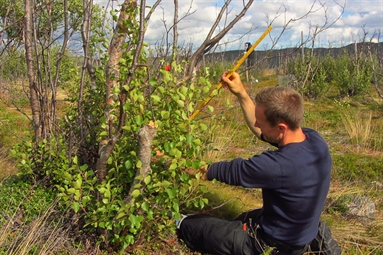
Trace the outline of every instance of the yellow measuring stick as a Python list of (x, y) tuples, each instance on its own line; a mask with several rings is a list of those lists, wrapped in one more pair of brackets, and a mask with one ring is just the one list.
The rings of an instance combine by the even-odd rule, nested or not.
[[(242, 64), (257, 46), (271, 30), (273, 26), (269, 26), (267, 29), (261, 36), (251, 47), (245, 54), (241, 57), (233, 68), (227, 75), (228, 79), (232, 74), (232, 73), (236, 71)], [(203, 103), (189, 118), (189, 120), (191, 120), (200, 112), (203, 107), (205, 107), (214, 96), (215, 94), (212, 92), (210, 95)], [(217, 86), (215, 90), (217, 90), (217, 91), (222, 87), (222, 83), (220, 82)]]

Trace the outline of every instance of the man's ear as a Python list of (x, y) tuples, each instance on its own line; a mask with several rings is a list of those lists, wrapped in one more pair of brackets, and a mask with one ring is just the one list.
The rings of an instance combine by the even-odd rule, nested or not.
[(285, 133), (288, 128), (287, 124), (283, 123), (279, 123), (278, 126), (279, 132), (284, 133)]

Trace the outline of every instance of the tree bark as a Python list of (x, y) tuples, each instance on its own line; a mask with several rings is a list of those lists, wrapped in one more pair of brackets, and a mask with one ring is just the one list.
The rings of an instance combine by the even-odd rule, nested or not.
[(178, 50), (177, 46), (178, 42), (178, 7), (178, 0), (174, 0), (174, 11), (173, 24), (174, 22), (173, 29), (173, 46), (172, 57), (172, 61), (176, 61), (178, 60), (177, 56), (178, 54)]
[[(96, 163), (96, 171), (99, 183), (105, 180), (107, 173), (107, 161), (113, 150), (116, 143), (122, 135), (122, 128), (123, 124), (121, 118), (124, 114), (123, 106), (120, 102), (120, 120), (119, 128), (116, 132), (114, 129), (114, 122), (113, 117), (111, 114), (111, 105), (115, 104), (118, 98), (114, 98), (112, 92), (113, 88), (120, 85), (120, 75), (119, 62), (122, 56), (124, 45), (128, 32), (128, 28), (123, 24), (128, 24), (134, 17), (131, 16), (133, 12), (129, 11), (129, 8), (136, 8), (136, 2), (132, 0), (125, 0), (121, 7), (120, 14), (116, 27), (116, 30), (113, 36), (108, 50), (109, 58), (106, 68), (106, 103), (104, 112), (109, 130), (108, 129), (109, 135), (107, 139), (100, 142), (99, 147), (99, 157)], [(126, 97), (125, 93), (122, 98)]]
[[(139, 159), (142, 163), (142, 167), (137, 171), (136, 172), (136, 177), (140, 176), (143, 178), (147, 176), (152, 170), (150, 166), (151, 160), (151, 156), (153, 140), (155, 137), (157, 133), (158, 127), (152, 122), (150, 122), (142, 128), (140, 130), (138, 133), (139, 139)], [(127, 201), (131, 201), (132, 197), (132, 193), (135, 189), (135, 185), (139, 183), (141, 181), (136, 178), (135, 178), (130, 188), (129, 195), (128, 193)]]
[(25, 0), (24, 30), (25, 49), (25, 53), (27, 66), (27, 70), (29, 82), (29, 96), (32, 113), (32, 123), (35, 135), (36, 140), (40, 139), (42, 135), (40, 131), (40, 112), (39, 103), (38, 90), (36, 80), (34, 67), (33, 46), (33, 22), (34, 8), (32, 0)]

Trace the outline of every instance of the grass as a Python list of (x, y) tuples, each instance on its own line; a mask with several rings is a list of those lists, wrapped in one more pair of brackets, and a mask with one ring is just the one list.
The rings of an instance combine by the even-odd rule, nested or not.
[(9, 148), (8, 148), (5, 146), (0, 146), (0, 166), (2, 170), (0, 173), (0, 180), (5, 177), (8, 176), (13, 175), (17, 173), (16, 164), (10, 157), (9, 154)]
[[(22, 220), (19, 215), (19, 209), (15, 213), (3, 227), (1, 230), (2, 234), (0, 237), (0, 247), (2, 247), (1, 251), (7, 254), (29, 254), (37, 252), (40, 254), (50, 254), (62, 251), (65, 246), (64, 244), (67, 239), (66, 235), (67, 231), (59, 227), (59, 221), (56, 225), (52, 225), (52, 221), (48, 220), (51, 214), (55, 212), (55, 204), (53, 204), (34, 220), (26, 226), (21, 225)], [(21, 222), (18, 225), (17, 222)]]
[[(331, 229), (333, 233), (337, 238), (343, 247), (344, 254), (383, 254), (383, 238), (382, 233), (383, 231), (382, 198), (374, 185), (362, 185), (355, 182), (351, 182), (347, 184), (338, 182), (333, 182), (328, 199), (328, 203), (325, 209), (323, 216), (326, 221), (331, 223)], [(374, 201), (376, 208), (374, 219), (370, 219), (352, 216), (347, 213), (347, 207), (344, 203), (348, 199), (359, 195), (366, 196), (370, 198)]]
[(0, 171), (0, 180), (8, 176), (13, 175), (17, 173), (16, 164), (10, 156), (9, 150), (24, 136), (28, 135), (28, 122), (22, 114), (18, 112), (15, 108), (11, 107), (5, 100), (0, 100), (0, 108), (5, 110), (0, 111), (0, 164), (2, 171)]
[[(383, 254), (383, 201), (382, 190), (383, 142), (382, 138), (383, 122), (382, 107), (377, 106), (376, 102), (363, 98), (363, 100), (350, 98), (342, 99), (331, 95), (319, 101), (307, 101), (304, 126), (318, 130), (328, 143), (333, 157), (333, 170), (331, 187), (322, 217), (329, 225), (334, 236), (342, 246), (343, 254), (357, 255), (361, 254)], [(12, 183), (9, 178), (3, 178), (16, 172), (14, 163), (8, 155), (9, 149), (15, 141), (14, 136), (7, 131), (13, 129), (15, 133), (25, 134), (27, 125), (18, 114), (12, 111), (0, 112), (0, 120), (6, 120), (7, 127), (0, 130), (0, 140), (3, 144), (0, 150), (1, 159), (0, 163), (1, 169), (7, 169), (1, 173), (0, 197), (6, 217), (0, 214), (0, 254), (102, 254), (96, 243), (89, 241), (82, 242), (82, 246), (75, 245), (77, 242), (65, 227), (66, 218), (57, 213), (54, 199), (46, 194), (50, 194), (24, 181)], [(227, 91), (223, 90), (211, 102), (218, 115), (212, 123), (206, 118), (201, 118), (210, 126), (217, 126), (217, 130), (213, 133), (211, 148), (202, 160), (209, 161), (229, 160), (238, 157), (248, 158), (272, 147), (253, 137), (243, 121), (241, 110), (234, 97)], [(209, 207), (204, 210), (216, 216), (230, 219), (249, 209), (254, 209), (262, 206), (261, 190), (229, 186), (221, 183), (203, 182), (208, 191)], [(175, 236), (170, 234), (168, 240), (154, 240), (150, 243), (142, 243), (133, 254), (193, 254), (177, 241)], [(356, 196), (366, 196), (375, 203), (375, 218), (367, 219), (349, 215), (346, 202)], [(253, 95), (260, 87), (277, 85), (277, 78), (272, 72), (258, 79), (257, 87), (246, 84)], [(28, 213), (23, 216), (22, 224), (16, 229), (10, 222), (17, 222), (21, 206)], [(225, 105), (228, 100), (232, 107)]]
[(352, 144), (356, 146), (358, 151), (363, 150), (370, 148), (371, 143), (370, 139), (371, 137), (372, 115), (371, 110), (367, 115), (362, 112), (358, 111), (359, 112), (346, 112), (341, 114), (343, 124), (347, 132)]
[(28, 254), (73, 254), (74, 251), (68, 229), (65, 228), (66, 214), (58, 210), (57, 201), (52, 193), (41, 187), (33, 184), (27, 179), (14, 176), (11, 176), (4, 179), (0, 182), (0, 199), (2, 202), (2, 213), (0, 217), (0, 254), (15, 254), (19, 255)]
[(0, 99), (0, 109), (2, 109), (0, 112), (0, 148), (5, 146), (9, 148), (13, 146), (17, 141), (28, 135), (29, 129), (29, 122), (24, 115), (21, 114), (16, 108), (11, 105), (9, 101)]

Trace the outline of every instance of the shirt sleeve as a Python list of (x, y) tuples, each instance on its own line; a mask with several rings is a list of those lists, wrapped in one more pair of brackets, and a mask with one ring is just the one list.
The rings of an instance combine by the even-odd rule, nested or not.
[(207, 179), (211, 180), (215, 179), (230, 185), (242, 186), (248, 188), (277, 188), (281, 186), (282, 179), (280, 166), (274, 152), (265, 152), (259, 155), (256, 155), (249, 159), (237, 158), (231, 161), (223, 161), (211, 164), (207, 173)]

